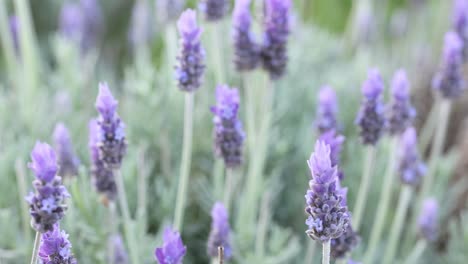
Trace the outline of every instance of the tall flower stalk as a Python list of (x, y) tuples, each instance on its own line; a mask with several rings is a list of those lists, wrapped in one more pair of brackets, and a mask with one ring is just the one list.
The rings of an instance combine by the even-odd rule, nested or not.
[(223, 248), (223, 256), (225, 260), (231, 259), (232, 253), (230, 239), (230, 227), (229, 223), (228, 212), (222, 203), (218, 202), (214, 204), (211, 212), (212, 222), (211, 229), (207, 245), (207, 250), (208, 254), (212, 259), (212, 263), (218, 263), (219, 247)]
[(375, 69), (369, 71), (368, 78), (364, 83), (362, 87), (362, 91), (364, 96), (364, 100), (359, 111), (356, 121), (360, 128), (360, 134), (362, 142), (365, 146), (365, 154), (363, 175), (361, 181), (358, 195), (353, 210), (353, 223), (356, 230), (359, 230), (364, 211), (373, 171), (376, 155), (376, 145), (382, 134), (384, 129), (385, 120), (384, 113), (384, 106), (382, 100), (382, 93), (384, 89), (384, 84), (379, 72)]
[(178, 230), (182, 229), (185, 207), (187, 196), (187, 189), (191, 164), (192, 141), (193, 127), (194, 93), (201, 85), (202, 78), (205, 68), (204, 64), (205, 52), (200, 42), (202, 30), (197, 24), (195, 11), (189, 9), (184, 11), (179, 19), (177, 24), (180, 36), (180, 53), (178, 57), (179, 64), (176, 67), (176, 75), (179, 89), (185, 93), (184, 127), (183, 138), (183, 145), (182, 156), (176, 206), (175, 208), (174, 225)]

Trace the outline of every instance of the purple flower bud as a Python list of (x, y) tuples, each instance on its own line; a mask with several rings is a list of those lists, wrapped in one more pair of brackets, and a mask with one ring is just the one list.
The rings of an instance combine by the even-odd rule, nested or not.
[(359, 243), (360, 242), (360, 238), (358, 234), (354, 231), (351, 225), (348, 225), (348, 226), (346, 230), (343, 235), (342, 234), (339, 238), (333, 239), (331, 241), (331, 251), (330, 253), (333, 258), (337, 259), (346, 257), (347, 253), (351, 252)]
[(284, 75), (286, 68), (288, 58), (287, 57), (287, 40), (289, 33), (290, 14), (289, 13), (291, 5), (291, 0), (266, 0), (265, 5), (265, 21), (264, 19), (265, 28), (262, 51), (262, 64), (264, 69), (269, 72), (271, 79), (279, 79)]
[(166, 228), (163, 235), (163, 246), (159, 248), (156, 248), (155, 253), (155, 257), (159, 264), (182, 264), (182, 260), (186, 253), (186, 248), (183, 244), (180, 234), (176, 231), (170, 228)]
[(179, 17), (185, 5), (186, 0), (157, 0), (156, 3), (156, 8), (157, 16), (161, 22), (166, 23), (176, 19), (178, 17)]
[(418, 153), (416, 132), (413, 127), (410, 127), (402, 134), (401, 141), (398, 170), (403, 183), (416, 187), (420, 184), (422, 178), (426, 172), (426, 167), (421, 161)]
[(230, 233), (230, 228), (228, 214), (227, 210), (221, 202), (218, 202), (214, 204), (211, 212), (212, 220), (211, 230), (208, 241), (207, 247), (208, 255), (212, 257), (218, 257), (218, 247), (224, 247), (224, 256), (226, 260), (230, 258), (232, 254), (229, 235)]
[(463, 67), (462, 55), (463, 43), (459, 36), (454, 32), (449, 32), (445, 34), (444, 44), (443, 57), (441, 66), (439, 72), (435, 76), (432, 83), (433, 89), (438, 90), (444, 98), (455, 98), (459, 96), (462, 92), (464, 88), (463, 73)]
[(98, 37), (102, 35), (103, 25), (103, 16), (99, 4), (98, 0), (80, 0), (80, 5), (82, 9), (84, 19), (83, 23), (84, 37), (82, 41), (82, 46), (85, 51), (96, 45), (98, 41)]
[(465, 60), (467, 55), (468, 49), (468, 45), (466, 45), (466, 44), (468, 40), (468, 1), (466, 0), (455, 0), (454, 2), (453, 13), (453, 27), (463, 42), (463, 56)]
[(46, 232), (42, 235), (41, 242), (38, 253), (39, 259), (41, 264), (76, 264), (77, 262), (73, 255), (71, 251), (72, 246), (68, 238), (69, 236), (66, 232), (60, 229), (59, 224), (54, 224), (52, 230)]
[(128, 255), (125, 249), (123, 241), (120, 235), (116, 234), (109, 237), (109, 243), (108, 245), (110, 250), (113, 254), (114, 255), (110, 256), (111, 258), (108, 263), (115, 264), (129, 264)]
[(395, 73), (392, 82), (392, 100), (389, 109), (389, 116), (388, 120), (390, 133), (394, 135), (404, 132), (406, 128), (410, 126), (412, 122), (416, 115), (416, 112), (414, 108), (411, 104), (409, 90), (409, 82), (407, 78), (405, 70), (400, 70)]
[(369, 70), (368, 78), (364, 83), (362, 87), (362, 92), (364, 96), (364, 99), (357, 117), (356, 122), (360, 127), (360, 134), (363, 144), (370, 145), (375, 145), (382, 135), (385, 123), (384, 110), (385, 108), (382, 99), (382, 93), (384, 89), (384, 83), (377, 69)]
[(58, 170), (54, 151), (49, 145), (45, 143), (37, 142), (31, 154), (32, 161), (29, 165), (36, 175), (36, 179), (32, 182), (36, 192), (30, 192), (25, 198), (30, 207), (29, 211), (32, 218), (31, 223), (32, 227), (37, 231), (43, 233), (52, 230), (54, 225), (63, 218), (67, 207), (64, 200), (70, 196), (66, 188), (62, 185), (61, 178), (55, 174)]
[(117, 189), (113, 171), (109, 168), (105, 166), (103, 162), (99, 156), (100, 150), (98, 146), (100, 131), (97, 121), (93, 119), (89, 123), (89, 147), (91, 159), (91, 165), (90, 172), (92, 176), (92, 180), (95, 187), (98, 192), (104, 194), (108, 200), (114, 200), (117, 195)]
[(70, 136), (68, 130), (63, 123), (58, 123), (54, 130), (53, 136), (58, 159), (57, 159), (59, 167), (58, 175), (60, 175), (63, 177), (67, 177), (76, 176), (78, 173), (78, 169), (80, 162), (74, 151)]
[(100, 114), (99, 118), (97, 120), (97, 126), (96, 135), (93, 136), (96, 142), (95, 143), (98, 149), (98, 156), (104, 166), (110, 169), (119, 169), (126, 151), (127, 145), (125, 135), (125, 126), (118, 115), (116, 111), (118, 103), (112, 95), (106, 83), (99, 83), (99, 93), (96, 102), (96, 108)]
[(337, 167), (332, 165), (330, 157), (330, 147), (321, 141), (317, 141), (315, 145), (315, 150), (308, 161), (308, 165), (312, 175), (312, 178), (309, 183), (310, 188), (305, 195), (306, 203), (306, 207), (305, 211), (309, 215), (306, 224), (309, 228), (306, 232), (308, 236), (323, 243), (335, 238), (342, 236), (345, 232), (349, 224), (350, 218), (347, 206), (343, 201), (345, 199), (343, 190), (339, 186), (339, 182), (337, 174)]
[(196, 12), (190, 9), (188, 9), (182, 13), (177, 23), (180, 36), (180, 53), (178, 57), (179, 64), (176, 67), (175, 75), (178, 82), (178, 87), (183, 91), (192, 92), (198, 89), (201, 85), (202, 78), (205, 68), (204, 64), (205, 52), (200, 41), (202, 30), (197, 24), (196, 19)]
[(202, 0), (200, 4), (200, 8), (201, 12), (205, 14), (205, 19), (208, 21), (218, 21), (222, 19), (224, 17), (228, 10), (229, 6), (229, 1), (225, 0)]
[(212, 107), (211, 110), (214, 115), (213, 121), (214, 125), (214, 138), (215, 154), (223, 159), (227, 167), (236, 167), (242, 164), (242, 148), (245, 137), (242, 124), (238, 117), (238, 112), (240, 100), (237, 88), (230, 89), (227, 85), (219, 85), (216, 90), (216, 106)]
[(84, 17), (83, 12), (81, 6), (77, 3), (70, 3), (66, 2), (62, 7), (61, 12), (59, 19), (60, 19), (59, 24), (59, 29), (62, 35), (67, 38), (79, 44), (80, 44), (84, 36)]
[(333, 89), (329, 86), (325, 86), (320, 89), (318, 99), (318, 103), (316, 117), (316, 126), (320, 134), (325, 133), (331, 130), (337, 130), (337, 118), (338, 106), (337, 101), (336, 94)]
[(13, 15), (9, 17), (9, 27), (11, 36), (15, 50), (18, 54), (19, 48), (19, 24), (18, 17), (15, 15)]
[(421, 236), (429, 242), (433, 242), (437, 239), (438, 235), (438, 222), (439, 206), (437, 200), (433, 198), (429, 198), (424, 201), (422, 209), (418, 221), (419, 231)]
[(143, 45), (143, 46), (147, 44), (151, 39), (152, 35), (151, 28), (152, 21), (151, 20), (151, 7), (147, 1), (136, 1), (133, 7), (130, 25), (130, 29), (128, 35), (129, 42), (132, 44), (135, 49)]
[(260, 60), (260, 46), (255, 42), (254, 34), (251, 30), (252, 17), (250, 11), (250, 0), (236, 0), (232, 21), (233, 25), (234, 58), (234, 61), (237, 71), (249, 71), (256, 68)]

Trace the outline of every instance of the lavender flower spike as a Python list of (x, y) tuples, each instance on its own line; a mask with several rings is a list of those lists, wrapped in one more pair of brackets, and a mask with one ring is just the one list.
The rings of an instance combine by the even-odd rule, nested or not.
[(96, 141), (96, 146), (98, 149), (98, 157), (104, 166), (110, 169), (119, 169), (126, 151), (127, 144), (124, 130), (125, 126), (118, 115), (116, 111), (118, 103), (114, 98), (109, 89), (107, 83), (99, 83), (99, 93), (96, 102), (96, 108), (100, 114), (99, 118), (97, 120), (97, 128), (95, 137)]
[(181, 91), (192, 92), (198, 89), (201, 85), (202, 78), (205, 68), (204, 64), (205, 52), (201, 44), (200, 38), (202, 30), (197, 24), (195, 11), (188, 9), (182, 13), (177, 23), (178, 30), (181, 37), (180, 40), (180, 53), (177, 59), (179, 62), (176, 68), (175, 74), (178, 82), (178, 86)]
[(230, 228), (227, 210), (221, 202), (217, 202), (213, 207), (211, 212), (212, 220), (211, 230), (207, 246), (208, 255), (214, 258), (218, 256), (218, 247), (224, 247), (224, 256), (226, 260), (230, 258), (232, 254), (229, 238)]
[(18, 18), (16, 15), (13, 15), (9, 17), (9, 27), (12, 40), (14, 48), (17, 53), (19, 52), (19, 30), (20, 28)]
[(407, 127), (409, 127), (416, 115), (416, 112), (410, 101), (409, 86), (409, 82), (405, 71), (401, 69), (395, 73), (392, 82), (392, 100), (389, 111), (389, 116), (388, 120), (390, 133), (394, 135), (403, 133)]
[(67, 208), (64, 200), (70, 196), (66, 188), (62, 184), (61, 177), (57, 176), (58, 167), (56, 163), (56, 157), (53, 149), (46, 143), (37, 142), (31, 154), (32, 161), (29, 166), (35, 174), (37, 178), (32, 182), (36, 192), (30, 192), (25, 198), (30, 207), (29, 212), (32, 217), (31, 222), (32, 227), (37, 231), (41, 233), (51, 231), (56, 223), (62, 219)]
[(179, 233), (171, 228), (167, 228), (164, 232), (163, 237), (163, 246), (159, 248), (156, 248), (155, 253), (155, 257), (159, 264), (182, 264), (182, 260), (186, 253), (186, 247), (184, 246)]
[(289, 33), (289, 21), (291, 2), (290, 0), (266, 0), (265, 3), (265, 21), (264, 19), (265, 28), (262, 52), (262, 60), (263, 68), (270, 73), (270, 78), (274, 80), (282, 77), (285, 73), (287, 61), (287, 40)]
[(111, 258), (108, 263), (115, 264), (128, 264), (129, 262), (128, 255), (125, 249), (124, 244), (120, 235), (119, 234), (115, 234), (109, 237), (109, 243), (108, 245), (110, 249), (110, 252), (114, 252), (112, 256), (110, 256)]
[(411, 186), (416, 187), (420, 184), (422, 178), (426, 172), (426, 167), (421, 161), (418, 153), (416, 132), (414, 128), (412, 127), (406, 129), (402, 136), (401, 141), (400, 153), (398, 169), (402, 182)]
[(232, 168), (241, 165), (242, 161), (242, 147), (245, 136), (241, 122), (238, 116), (238, 112), (240, 100), (238, 90), (235, 88), (231, 89), (226, 85), (219, 85), (216, 90), (216, 97), (217, 105), (211, 108), (211, 110), (214, 115), (213, 121), (214, 123), (214, 142), (216, 155), (223, 158), (226, 167)]
[(337, 130), (337, 117), (336, 117), (338, 110), (338, 106), (337, 101), (336, 94), (333, 89), (329, 86), (325, 86), (320, 89), (318, 99), (318, 104), (315, 124), (320, 134), (325, 133), (331, 130)]
[(78, 44), (82, 45), (82, 41), (84, 37), (84, 20), (85, 18), (83, 14), (81, 6), (77, 3), (65, 3), (62, 7), (59, 19), (60, 19), (59, 24), (59, 30), (62, 35), (66, 38)]
[(222, 19), (224, 17), (228, 10), (229, 5), (229, 1), (225, 0), (203, 0), (200, 4), (200, 9), (205, 15), (206, 20), (209, 21), (218, 21)]
[(61, 230), (58, 224), (53, 225), (53, 229), (43, 234), (40, 245), (38, 255), (40, 264), (76, 264), (77, 262), (73, 255), (71, 251), (72, 245), (68, 239), (69, 235), (65, 231)]
[(360, 241), (360, 237), (359, 236), (353, 229), (351, 225), (348, 225), (348, 226), (344, 234), (337, 238), (331, 240), (331, 256), (336, 259), (338, 258), (342, 258), (346, 257), (346, 254), (350, 252), (358, 245)]
[(368, 74), (368, 79), (364, 83), (362, 87), (362, 92), (364, 96), (364, 99), (357, 117), (356, 122), (360, 127), (360, 134), (363, 144), (370, 145), (375, 145), (382, 135), (385, 123), (384, 110), (385, 109), (382, 100), (382, 93), (384, 89), (384, 83), (377, 69), (371, 69)]
[(330, 152), (330, 147), (321, 141), (317, 141), (315, 145), (315, 150), (308, 161), (308, 165), (311, 172), (312, 178), (309, 183), (310, 188), (307, 192), (305, 196), (307, 206), (305, 210), (309, 216), (306, 222), (308, 229), (306, 232), (312, 239), (325, 243), (332, 239), (337, 238), (343, 235), (348, 227), (350, 220), (350, 216), (346, 205), (343, 200), (345, 199), (343, 192), (338, 184), (337, 167), (331, 165)]
[(254, 34), (251, 30), (252, 17), (250, 11), (250, 4), (251, 0), (236, 0), (232, 23), (233, 23), (234, 60), (237, 71), (249, 71), (255, 69), (260, 61), (260, 46), (256, 42), (254, 38)]
[(319, 138), (320, 141), (322, 141), (330, 147), (330, 154), (331, 166), (333, 167), (338, 166), (340, 159), (341, 152), (343, 143), (344, 143), (345, 137), (341, 135), (336, 133), (335, 130), (330, 130), (330, 131), (323, 133)]
[(463, 42), (463, 59), (466, 60), (468, 55), (468, 1), (466, 0), (454, 0), (453, 19), (453, 27), (455, 31), (456, 31)]
[(437, 239), (438, 235), (438, 222), (439, 206), (437, 200), (433, 198), (428, 198), (423, 202), (423, 206), (418, 220), (418, 224), (421, 236), (429, 242), (433, 242)]
[(442, 63), (439, 71), (434, 78), (432, 83), (433, 89), (438, 90), (443, 97), (451, 99), (458, 97), (462, 92), (464, 88), (463, 73), (463, 64), (462, 55), (463, 43), (457, 33), (453, 32), (448, 32), (445, 36)]
[(58, 123), (54, 130), (53, 136), (55, 144), (55, 148), (57, 153), (57, 159), (59, 167), (58, 175), (60, 175), (63, 177), (67, 177), (76, 176), (78, 173), (78, 169), (80, 162), (74, 151), (70, 136), (68, 130), (63, 123)]

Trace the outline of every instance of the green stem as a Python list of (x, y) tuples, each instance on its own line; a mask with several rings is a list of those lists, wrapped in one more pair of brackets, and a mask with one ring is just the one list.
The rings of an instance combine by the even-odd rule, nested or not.
[(142, 232), (145, 232), (147, 224), (146, 221), (147, 211), (146, 207), (147, 203), (147, 190), (148, 182), (147, 184), (148, 171), (145, 164), (146, 160), (144, 147), (140, 147), (138, 153), (138, 196), (137, 217), (138, 217)]
[[(108, 224), (110, 228), (110, 233), (109, 231), (110, 236), (117, 234), (117, 230), (116, 215), (116, 206), (114, 202), (112, 201), (110, 201), (108, 207)], [(108, 261), (111, 262), (113, 261), (115, 252), (113, 251), (115, 250), (113, 245), (111, 243), (110, 246), (108, 248), (109, 252), (108, 253)]]
[(256, 132), (255, 125), (256, 116), (255, 113), (255, 97), (253, 89), (252, 90), (253, 86), (249, 86), (249, 76), (252, 74), (246, 73), (241, 74), (242, 84), (245, 93), (246, 107), (246, 112), (247, 138), (249, 150), (249, 158), (252, 159), (254, 158), (256, 137), (255, 132)]
[(270, 216), (269, 214), (270, 210), (270, 206), (269, 205), (270, 201), (270, 197), (271, 195), (269, 191), (267, 191), (264, 196), (262, 200), (261, 208), (257, 226), (256, 247), (256, 251), (257, 259), (264, 259), (265, 257), (265, 245), (267, 230), (267, 228), (269, 225), (268, 221)]
[(224, 34), (222, 31), (223, 24), (222, 20), (217, 23), (213, 23), (212, 28), (212, 32), (210, 32), (212, 45), (214, 50), (213, 49), (213, 53), (215, 57), (213, 63), (214, 61), (215, 69), (215, 77), (217, 84), (221, 84), (226, 81), (225, 73), (224, 68), (224, 57), (222, 41)]
[(322, 256), (322, 264), (329, 264), (330, 262), (330, 240), (327, 240), (329, 241), (323, 243)]
[(226, 168), (226, 178), (224, 192), (224, 203), (227, 210), (229, 213), (230, 208), (232, 192), (233, 192), (233, 186), (234, 174), (234, 170), (231, 168)]
[(426, 152), (432, 137), (437, 124), (436, 122), (437, 120), (437, 115), (440, 105), (440, 101), (438, 97), (437, 98), (433, 106), (431, 109), (421, 130), (421, 134), (419, 138), (419, 144), (420, 153), (424, 154)]
[(402, 190), (400, 194), (398, 205), (395, 217), (393, 223), (391, 227), (390, 234), (384, 257), (384, 264), (394, 263), (395, 254), (397, 253), (398, 242), (403, 225), (406, 215), (409, 204), (412, 194), (412, 190), (410, 186), (405, 185)]
[(382, 188), (374, 223), (375, 223), (372, 229), (370, 239), (368, 243), (369, 247), (364, 258), (364, 263), (372, 263), (375, 251), (379, 243), (385, 223), (385, 221), (387, 218), (387, 213), (389, 208), (393, 190), (393, 185), (395, 173), (396, 166), (398, 143), (398, 139), (396, 135), (391, 138), (389, 159), (384, 180), (382, 186)]
[(182, 227), (184, 215), (186, 199), (187, 197), (187, 188), (189, 180), (189, 175), (191, 164), (192, 141), (193, 131), (193, 113), (194, 97), (193, 93), (188, 92), (185, 95), (184, 128), (183, 137), (183, 145), (181, 165), (180, 172), (179, 183), (177, 195), (177, 199), (175, 211), (174, 223), (174, 227), (182, 233)]
[(220, 159), (215, 159), (214, 168), (213, 166), (214, 184), (214, 195), (217, 200), (221, 200), (223, 198), (224, 188), (223, 184), (224, 176), (224, 165), (222, 160)]
[(363, 175), (361, 181), (357, 199), (356, 200), (353, 212), (353, 224), (356, 231), (358, 231), (365, 207), (366, 202), (371, 180), (372, 174), (374, 168), (376, 156), (376, 147), (371, 145), (366, 147), (366, 157), (364, 160), (364, 168)]
[[(18, 158), (15, 163), (15, 167), (17, 180), (18, 193), (20, 202), (22, 200), (23, 200), (26, 195), (27, 186), (26, 183), (26, 173), (24, 169), (24, 165), (22, 161)], [(29, 216), (29, 211), (26, 203), (22, 201), (21, 206), (21, 211), (23, 231), (27, 241), (29, 242), (31, 238), (31, 232)]]
[(128, 204), (128, 202), (123, 179), (119, 169), (115, 169), (114, 172), (114, 176), (116, 180), (117, 187), (118, 193), (118, 197), (120, 206), (124, 220), (124, 225), (130, 256), (133, 263), (138, 263), (138, 254), (136, 241), (134, 239), (134, 233), (132, 230), (132, 222)]
[(40, 232), (36, 232), (36, 234), (33, 248), (31, 260), (31, 264), (35, 264), (37, 263), (38, 255), (38, 251), (40, 246), (41, 238), (42, 234)]
[(8, 26), (9, 24), (8, 17), (5, 6), (5, 0), (0, 0), (0, 35), (1, 43), (3, 48), (3, 52), (8, 70), (9, 74), (9, 78), (13, 81), (15, 77), (15, 73), (17, 66), (17, 62), (15, 56), (14, 44), (12, 38), (11, 33)]
[(308, 244), (306, 253), (305, 262), (303, 263), (309, 264), (313, 263), (316, 248), (316, 244), (315, 240), (308, 240)]
[(421, 239), (422, 240), (419, 240), (404, 263), (406, 264), (410, 264), (417, 263), (427, 246), (427, 242), (425, 240)]
[(166, 67), (165, 67), (167, 71), (166, 76), (167, 84), (169, 88), (169, 100), (173, 99), (174, 95), (175, 95), (177, 90), (175, 86), (174, 75), (173, 71), (176, 64), (176, 59), (177, 53), (176, 49), (177, 45), (177, 34), (176, 30), (174, 26), (168, 24), (165, 28), (165, 34), (166, 48)]

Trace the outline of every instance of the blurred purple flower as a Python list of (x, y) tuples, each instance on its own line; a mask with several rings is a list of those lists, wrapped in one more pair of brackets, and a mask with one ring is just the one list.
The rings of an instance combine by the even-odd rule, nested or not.
[(218, 256), (218, 247), (224, 247), (224, 256), (226, 260), (230, 258), (232, 254), (229, 235), (230, 233), (230, 228), (228, 214), (227, 210), (221, 202), (216, 202), (213, 207), (211, 213), (212, 221), (211, 230), (208, 241), (207, 245), (208, 255), (214, 258)]
[(350, 217), (347, 206), (343, 200), (347, 198), (344, 196), (346, 191), (339, 187), (339, 182), (337, 174), (337, 167), (332, 165), (330, 157), (330, 147), (321, 141), (317, 141), (315, 145), (315, 150), (308, 161), (308, 165), (311, 172), (312, 178), (309, 182), (309, 189), (305, 195), (306, 203), (306, 207), (305, 212), (309, 215), (306, 224), (309, 228), (306, 232), (308, 236), (323, 243), (335, 238), (342, 236), (345, 232), (349, 225)]
[(235, 88), (230, 88), (226, 85), (219, 85), (216, 90), (216, 106), (212, 107), (211, 110), (214, 115), (213, 121), (214, 125), (214, 139), (215, 153), (218, 157), (222, 157), (226, 167), (236, 167), (242, 164), (242, 150), (243, 142), (245, 138), (245, 134), (243, 130), (242, 124), (238, 116), (238, 112), (240, 100), (238, 90)]
[(128, 35), (129, 42), (132, 44), (134, 49), (138, 49), (138, 47), (144, 46), (148, 44), (152, 38), (151, 23), (152, 25), (151, 17), (152, 19), (151, 12), (151, 7), (147, 1), (147, 0), (142, 1), (136, 1), (133, 7), (130, 24), (130, 29)]
[(72, 245), (68, 239), (69, 235), (62, 230), (60, 230), (59, 224), (54, 224), (53, 229), (47, 232), (42, 235), (41, 243), (38, 251), (39, 261), (40, 264), (77, 264), (77, 261), (74, 257), (71, 251)]
[(364, 98), (356, 120), (356, 122), (360, 127), (360, 134), (363, 144), (368, 145), (375, 145), (382, 135), (385, 123), (385, 115), (384, 117), (385, 108), (382, 99), (382, 93), (384, 89), (384, 83), (377, 69), (373, 69), (368, 72), (368, 77), (362, 87), (362, 91)]
[(466, 0), (454, 0), (453, 9), (453, 13), (452, 22), (454, 30), (455, 30), (461, 39), (463, 43), (463, 59), (466, 60), (468, 55), (468, 42), (467, 44), (468, 38), (468, 1)]
[(398, 169), (402, 182), (411, 186), (416, 187), (420, 184), (422, 178), (426, 172), (426, 166), (421, 161), (418, 153), (416, 132), (413, 127), (408, 127), (401, 137), (401, 142)]
[(260, 61), (260, 46), (256, 42), (253, 31), (251, 29), (252, 18), (250, 11), (250, 0), (238, 0), (235, 4), (232, 21), (233, 27), (234, 56), (234, 61), (237, 71), (249, 71), (255, 69)]
[(9, 27), (15, 51), (18, 53), (19, 51), (19, 30), (20, 28), (18, 18), (16, 15), (13, 15), (9, 17)]
[(359, 244), (360, 240), (360, 239), (359, 235), (355, 232), (350, 224), (346, 229), (346, 231), (340, 237), (331, 240), (331, 251), (330, 253), (332, 257), (336, 259), (340, 258), (344, 258), (350, 252)]
[(462, 92), (464, 88), (463, 71), (463, 64), (462, 55), (463, 43), (459, 36), (454, 32), (448, 32), (445, 36), (444, 42), (444, 46), (442, 62), (439, 72), (435, 76), (433, 80), (432, 85), (434, 89), (439, 91), (443, 97), (452, 99), (458, 97)]
[(197, 24), (195, 11), (189, 9), (183, 12), (177, 23), (180, 36), (180, 53), (177, 59), (179, 62), (176, 68), (175, 74), (180, 90), (188, 92), (193, 92), (201, 86), (202, 77), (205, 69), (204, 63), (205, 55), (205, 51), (201, 45), (200, 36), (201, 38), (202, 29)]
[(166, 228), (163, 235), (163, 246), (159, 248), (156, 248), (155, 253), (155, 257), (159, 264), (182, 264), (182, 260), (186, 253), (186, 248), (183, 243), (179, 233), (171, 228)]
[(409, 82), (406, 75), (405, 71), (401, 69), (396, 72), (393, 78), (392, 83), (392, 99), (391, 103), (389, 107), (389, 115), (388, 120), (389, 130), (392, 135), (399, 134), (405, 131), (406, 128), (410, 126), (412, 122), (416, 115), (416, 111), (411, 104), (410, 95), (409, 89), (410, 90)]
[(424, 201), (423, 205), (418, 221), (419, 231), (421, 236), (429, 242), (433, 242), (437, 239), (438, 235), (438, 225), (439, 209), (439, 205), (436, 199), (432, 198), (429, 198)]
[(262, 57), (262, 64), (264, 69), (269, 72), (270, 78), (274, 80), (282, 77), (285, 73), (288, 59), (287, 54), (287, 43), (289, 32), (291, 0), (265, 0), (265, 14), (264, 23), (265, 29), (263, 39), (263, 43), (261, 55)]
[(336, 95), (335, 91), (331, 87), (327, 85), (322, 87), (319, 92), (317, 109), (316, 118), (315, 124), (320, 134), (326, 133), (331, 130), (338, 130), (337, 123), (337, 119), (338, 107)]
[(227, 0), (202, 0), (200, 3), (199, 8), (200, 6), (200, 11), (205, 14), (205, 19), (208, 21), (218, 21), (222, 19), (226, 14), (228, 10), (229, 6), (229, 1)]
[(55, 145), (55, 149), (57, 153), (57, 159), (59, 167), (58, 175), (63, 177), (67, 177), (76, 176), (78, 173), (78, 169), (80, 162), (74, 151), (70, 136), (68, 130), (63, 123), (58, 123), (55, 127), (53, 135)]
[(110, 235), (108, 244), (110, 251), (110, 252), (114, 252), (113, 253), (109, 262), (111, 264), (128, 264), (129, 262), (127, 253), (122, 239), (120, 235), (119, 234), (115, 234), (111, 236)]

